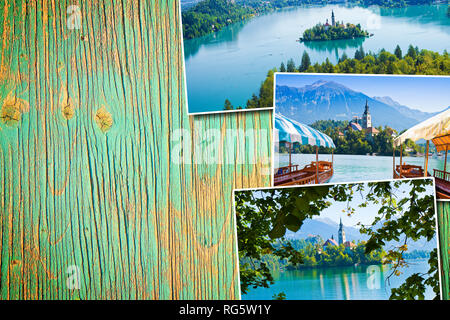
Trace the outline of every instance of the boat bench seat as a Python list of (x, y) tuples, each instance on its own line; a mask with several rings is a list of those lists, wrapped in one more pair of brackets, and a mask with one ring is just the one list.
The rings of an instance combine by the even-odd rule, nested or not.
[(449, 197), (450, 195), (450, 182), (447, 181), (439, 178), (435, 178), (436, 189), (439, 193), (448, 195)]

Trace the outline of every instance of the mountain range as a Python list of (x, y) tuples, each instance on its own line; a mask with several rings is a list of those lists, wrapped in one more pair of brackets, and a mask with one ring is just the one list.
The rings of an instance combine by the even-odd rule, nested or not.
[(395, 101), (389, 97), (370, 97), (363, 93), (355, 91), (343, 85), (333, 81), (320, 81), (300, 88), (289, 86), (276, 85), (276, 111), (287, 117), (302, 123), (311, 124), (318, 120), (350, 120), (355, 116), (361, 117), (364, 111), (367, 100), (372, 118), (372, 123), (374, 127), (383, 126), (388, 126), (399, 131), (409, 128), (433, 116), (438, 113), (433, 113), (425, 112), (402, 105)]
[[(286, 234), (286, 239), (305, 239), (311, 236), (316, 236), (318, 235), (325, 241), (333, 236), (336, 241), (338, 241), (338, 236), (339, 224), (336, 222), (328, 218), (317, 218), (313, 219), (309, 219), (304, 222), (300, 230), (296, 233), (288, 231)], [(437, 247), (436, 239), (427, 242), (424, 238), (415, 242), (409, 242), (408, 246), (409, 252), (416, 250), (431, 250)], [(366, 241), (370, 238), (368, 236), (360, 233), (358, 228), (344, 225), (345, 236), (347, 241)], [(398, 242), (387, 242), (385, 246), (385, 250), (395, 246), (399, 246)], [(383, 222), (382, 221), (377, 224), (382, 226)]]

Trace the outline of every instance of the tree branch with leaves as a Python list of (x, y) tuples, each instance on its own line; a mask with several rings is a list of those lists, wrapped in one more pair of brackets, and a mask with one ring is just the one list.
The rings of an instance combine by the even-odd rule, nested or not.
[[(240, 264), (241, 290), (244, 295), (252, 288), (268, 287), (275, 282), (267, 264), (262, 261), (262, 257), (269, 253), (282, 259), (286, 259), (293, 265), (301, 265), (305, 262), (302, 253), (294, 248), (285, 237), (287, 231), (298, 232), (306, 220), (320, 215), (322, 211), (338, 202), (346, 203), (346, 215), (356, 215), (359, 209), (372, 205), (377, 205), (379, 209), (370, 225), (360, 225), (360, 233), (370, 236), (364, 248), (367, 255), (383, 248), (388, 241), (396, 241), (402, 244), (391, 249), (384, 262), (393, 265), (394, 275), (401, 268), (406, 268), (403, 255), (408, 249), (408, 242), (423, 239), (430, 241), (436, 237), (436, 228), (434, 194), (431, 190), (434, 182), (430, 179), (402, 180), (388, 182), (363, 183), (274, 189), (243, 191), (236, 192), (235, 197), (238, 244), (240, 261), (246, 261)], [(407, 278), (404, 284), (392, 290), (390, 299), (423, 299), (426, 286), (431, 286), (438, 298), (439, 292), (437, 249), (430, 253), (429, 270), (426, 274), (415, 274)], [(352, 202), (357, 192), (362, 200), (356, 205)]]

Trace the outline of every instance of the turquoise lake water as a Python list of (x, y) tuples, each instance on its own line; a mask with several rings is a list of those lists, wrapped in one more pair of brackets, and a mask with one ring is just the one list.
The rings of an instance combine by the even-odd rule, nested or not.
[[(234, 106), (244, 106), (253, 93), (258, 93), (259, 88), (269, 69), (278, 67), (292, 57), (299, 66), (304, 50), (308, 52), (313, 62), (323, 62), (326, 58), (335, 63), (344, 52), (351, 58), (356, 50), (361, 44), (366, 51), (378, 52), (382, 48), (393, 52), (397, 44), (406, 52), (409, 45), (440, 52), (450, 48), (450, 20), (446, 15), (447, 5), (417, 6), (396, 9), (349, 7), (328, 5), (321, 7), (303, 7), (286, 9), (257, 17), (246, 22), (234, 24), (214, 34), (184, 42), (189, 110), (191, 112), (203, 112), (223, 110), (225, 99), (229, 99)], [(333, 9), (337, 20), (341, 21), (361, 24), (363, 28), (374, 34), (372, 38), (363, 39), (316, 42), (307, 44), (296, 42), (304, 30), (330, 17)]]
[[(334, 175), (330, 182), (353, 182), (375, 180), (384, 180), (393, 178), (393, 161), (392, 157), (384, 156), (345, 155), (344, 155), (334, 155)], [(301, 165), (301, 167), (315, 160), (317, 156), (310, 154), (292, 154), (292, 163)], [(429, 162), (428, 173), (433, 174), (433, 169), (443, 170), (444, 166), (444, 158), (436, 158), (430, 157)], [(275, 154), (275, 168), (282, 166), (288, 165), (289, 161), (289, 154)], [(403, 162), (407, 164), (424, 166), (424, 157), (404, 157)], [(331, 161), (332, 155), (319, 155), (319, 160), (327, 161)], [(396, 165), (400, 165), (400, 158), (396, 157)]]
[[(390, 266), (362, 266), (322, 268), (299, 270), (292, 270), (281, 272), (273, 273), (275, 284), (267, 288), (263, 288), (251, 289), (249, 293), (241, 296), (243, 300), (271, 300), (273, 295), (282, 292), (286, 293), (286, 298), (290, 300), (384, 300), (389, 299), (392, 288), (396, 288), (402, 284), (407, 277), (414, 273), (423, 273), (428, 271), (429, 267), (428, 263), (426, 259), (419, 259), (417, 260), (408, 260), (409, 266), (403, 269), (403, 274), (399, 276), (392, 276), (387, 280), (392, 271)], [(430, 287), (428, 287), (425, 296), (426, 299), (433, 299), (435, 295)]]

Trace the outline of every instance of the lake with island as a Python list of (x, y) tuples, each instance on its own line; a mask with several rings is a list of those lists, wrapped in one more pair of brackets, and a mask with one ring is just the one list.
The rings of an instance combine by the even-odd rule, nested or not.
[[(329, 183), (346, 182), (352, 182), (376, 180), (384, 180), (393, 178), (393, 158), (388, 156), (347, 155), (338, 155), (334, 155), (334, 175)], [(302, 167), (316, 160), (315, 154), (292, 154), (292, 164), (298, 164)], [(433, 169), (443, 170), (444, 166), (444, 157), (436, 158), (429, 156), (428, 172), (433, 175)], [(289, 155), (276, 153), (274, 167), (286, 166), (289, 162)], [(424, 166), (424, 157), (403, 157), (403, 162), (407, 164)], [(331, 161), (332, 157), (331, 154), (319, 155), (319, 160)], [(396, 165), (400, 165), (400, 158), (396, 157)]]
[[(234, 106), (244, 106), (253, 93), (258, 93), (259, 88), (269, 69), (280, 66), (281, 62), (285, 63), (292, 57), (299, 66), (304, 50), (310, 55), (312, 63), (325, 61), (327, 58), (335, 64), (344, 52), (350, 57), (354, 56), (355, 51), (362, 45), (365, 51), (377, 52), (383, 48), (391, 52), (399, 45), (405, 54), (409, 44), (441, 53), (450, 48), (450, 19), (446, 16), (447, 4), (423, 6), (410, 6), (405, 8), (349, 7), (334, 5), (289, 8), (256, 17), (247, 21), (231, 25), (216, 33), (199, 38), (184, 41), (189, 112), (222, 111), (225, 99), (229, 99)], [(356, 24), (360, 23), (363, 28), (374, 34), (373, 37), (347, 40), (317, 41), (302, 43), (297, 42), (303, 31), (330, 18), (333, 9), (337, 20)]]
[[(264, 288), (250, 289), (249, 293), (241, 295), (243, 300), (271, 300), (274, 294), (285, 293), (288, 300), (384, 300), (389, 299), (392, 288), (396, 288), (402, 284), (406, 278), (415, 273), (426, 273), (429, 268), (427, 259), (416, 259), (414, 260), (407, 260), (408, 264), (408, 268), (403, 268), (400, 276), (392, 276), (387, 280), (392, 271), (390, 265), (356, 266), (345, 267), (315, 268), (296, 270), (289, 270), (273, 273), (275, 283), (268, 288)], [(430, 286), (426, 288), (425, 299), (433, 299), (435, 295)]]

